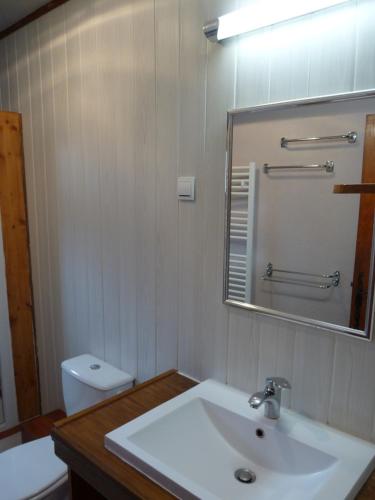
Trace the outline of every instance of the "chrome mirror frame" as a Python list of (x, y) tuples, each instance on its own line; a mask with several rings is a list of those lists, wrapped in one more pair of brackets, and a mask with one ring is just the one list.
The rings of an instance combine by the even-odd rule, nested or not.
[(246, 113), (255, 114), (263, 111), (288, 109), (327, 103), (375, 98), (375, 88), (369, 90), (323, 96), (274, 103), (245, 108), (231, 109), (227, 114), (227, 134), (225, 180), (225, 216), (224, 239), (224, 263), (223, 286), (223, 302), (228, 305), (252, 311), (258, 314), (276, 318), (296, 324), (317, 328), (335, 333), (339, 333), (367, 341), (372, 341), (373, 333), (375, 276), (375, 220), (374, 225), (372, 251), (369, 275), (369, 283), (366, 314), (366, 325), (364, 331), (296, 315), (241, 302), (228, 298), (229, 259), (230, 239), (230, 232), (231, 194), (228, 188), (231, 184), (233, 143), (233, 125), (235, 116)]

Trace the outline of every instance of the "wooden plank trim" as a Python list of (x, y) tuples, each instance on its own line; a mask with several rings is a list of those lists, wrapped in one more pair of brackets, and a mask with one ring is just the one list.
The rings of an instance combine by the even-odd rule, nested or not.
[(375, 183), (363, 183), (359, 184), (348, 184), (334, 185), (334, 190), (332, 191), (336, 194), (375, 194)]
[(363, 186), (367, 187), (371, 185), (375, 186), (375, 115), (371, 114), (366, 116), (366, 123), (364, 145), (362, 175), (360, 189), (356, 190), (346, 188), (345, 192), (350, 193), (360, 193), (360, 201), (358, 219), (355, 259), (352, 283), (352, 293), (350, 323), (349, 326), (357, 329), (364, 330), (366, 325), (368, 294), (371, 263), (373, 231), (375, 200), (375, 195), (368, 192), (362, 192)]
[(68, 0), (52, 0), (35, 10), (15, 23), (1, 31), (0, 32), (0, 40), (6, 37), (25, 26), (30, 23), (46, 14), (52, 10), (67, 2)]
[(16, 434), (22, 431), (22, 426), (20, 425), (18, 425), (16, 426), (0, 432), (0, 440), (1, 440)]
[(109, 405), (118, 400), (130, 395), (143, 389), (148, 386), (152, 385), (157, 382), (167, 378), (177, 373), (177, 369), (172, 369), (165, 372), (134, 387), (130, 389), (94, 405), (87, 409), (81, 411), (71, 416), (61, 420), (55, 423), (54, 426), (57, 429), (64, 427), (68, 423), (70, 423), (74, 420), (80, 419), (86, 415), (91, 413), (96, 410)]
[[(48, 427), (52, 428), (55, 423), (65, 417), (65, 413), (60, 410), (56, 410), (45, 415), (31, 418), (15, 426), (0, 432), (0, 440), (21, 432), (23, 437), (23, 442), (33, 440), (38, 438), (43, 437), (49, 433)], [(29, 434), (28, 435), (28, 439), (25, 439), (25, 433)]]
[(0, 112), (0, 203), (4, 250), (9, 315), (19, 418), (22, 421), (40, 414), (40, 401), (37, 354), (35, 341), (34, 318), (28, 226), (22, 133), (22, 121), (20, 113)]

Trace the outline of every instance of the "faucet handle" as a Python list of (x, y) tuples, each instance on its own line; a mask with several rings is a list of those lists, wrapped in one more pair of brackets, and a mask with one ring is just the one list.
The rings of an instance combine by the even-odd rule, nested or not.
[(267, 387), (271, 387), (275, 389), (291, 389), (291, 384), (285, 378), (281, 377), (267, 377), (266, 380), (266, 385)]

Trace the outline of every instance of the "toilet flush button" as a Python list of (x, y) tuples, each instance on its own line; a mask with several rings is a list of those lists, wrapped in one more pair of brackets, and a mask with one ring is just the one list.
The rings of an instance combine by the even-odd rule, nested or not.
[(98, 370), (102, 367), (101, 366), (100, 364), (92, 364), (91, 366), (90, 364), (90, 369), (93, 370)]

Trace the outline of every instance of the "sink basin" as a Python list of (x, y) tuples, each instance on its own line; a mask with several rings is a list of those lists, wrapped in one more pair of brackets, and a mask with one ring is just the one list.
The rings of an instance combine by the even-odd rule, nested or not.
[[(282, 410), (281, 418), (275, 422), (263, 417), (263, 409), (254, 410), (249, 407), (247, 394), (212, 380), (208, 380), (106, 435), (104, 440), (106, 448), (175, 495), (185, 499), (213, 499), (240, 500), (250, 498), (288, 500), (314, 499), (339, 500), (354, 498), (375, 466), (375, 445), (350, 436), (288, 410)], [(252, 482), (242, 483), (234, 476), (238, 469), (247, 469), (244, 478), (251, 477)]]

